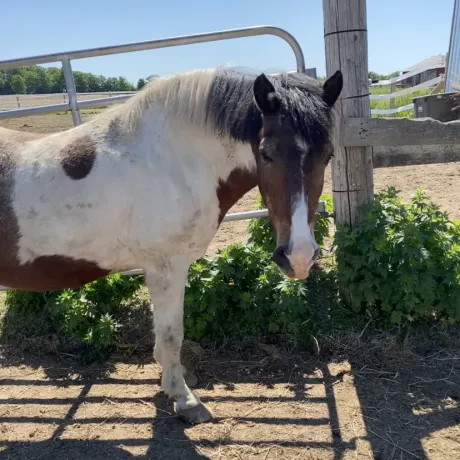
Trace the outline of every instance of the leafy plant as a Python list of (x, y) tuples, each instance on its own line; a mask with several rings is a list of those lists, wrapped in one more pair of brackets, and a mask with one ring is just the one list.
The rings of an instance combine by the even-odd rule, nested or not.
[[(337, 288), (333, 271), (323, 270), (312, 272), (306, 281), (293, 280), (285, 277), (271, 260), (271, 254), (276, 244), (270, 219), (252, 219), (249, 224), (249, 245), (232, 244), (212, 259), (200, 259), (190, 269), (185, 295), (185, 333), (188, 338), (199, 341), (205, 339), (255, 337), (280, 335), (289, 337), (298, 343), (305, 344), (310, 343), (312, 331), (317, 329), (322, 320), (312, 320), (320, 316), (323, 320), (330, 313), (329, 309), (338, 303)], [(323, 244), (325, 238), (329, 233), (329, 220), (324, 216), (317, 216), (316, 235), (318, 243)], [(324, 194), (321, 199), (325, 200), (327, 209), (332, 211), (332, 199)], [(318, 286), (325, 282), (323, 295), (319, 294)], [(263, 208), (263, 199), (259, 196), (258, 208)]]
[[(266, 251), (271, 252), (275, 249), (276, 245), (275, 235), (273, 227), (269, 219), (267, 218), (261, 218), (257, 219), (251, 219), (249, 225), (250, 237), (248, 241), (249, 244), (254, 244), (265, 249)], [(315, 235), (315, 240), (321, 248), (324, 244), (325, 239), (329, 236), (330, 219), (326, 216), (321, 214), (316, 214)], [(322, 194), (319, 201), (324, 201), (327, 212), (332, 213), (333, 209), (332, 197), (328, 194)], [(263, 210), (264, 206), (263, 199), (260, 194), (258, 197), (258, 208)]]
[(133, 297), (142, 285), (143, 277), (122, 277), (119, 273), (92, 282), (79, 289), (42, 292), (31, 292), (12, 290), (6, 292), (6, 306), (17, 314), (30, 316), (32, 312), (44, 312), (50, 318), (54, 331), (68, 338), (80, 340), (89, 347), (95, 356), (103, 356), (116, 342), (116, 334), (118, 326), (113, 316), (121, 303)]
[(460, 320), (460, 227), (449, 220), (448, 215), (428, 200), (422, 189), (418, 189), (409, 202), (404, 202), (395, 188), (391, 187), (377, 196), (368, 208), (362, 223), (352, 230), (341, 228), (336, 232), (335, 245), (339, 248), (338, 269), (340, 281), (346, 285), (349, 291), (351, 305), (356, 312), (363, 312), (367, 309), (376, 310), (392, 323), (401, 323), (430, 318), (451, 321)]
[[(316, 314), (327, 315), (327, 308), (320, 304), (312, 293), (316, 291), (314, 287), (318, 277), (326, 278), (330, 276), (327, 272), (315, 272), (306, 282), (285, 278), (271, 261), (269, 253), (263, 248), (255, 244), (248, 246), (233, 244), (210, 260), (203, 259), (191, 266), (185, 293), (185, 315), (184, 324), (186, 337), (198, 341), (209, 339), (256, 337), (281, 335), (288, 336), (298, 343), (307, 344), (311, 339), (310, 331), (317, 323), (308, 321)], [(335, 287), (327, 291), (326, 296), (330, 296), (327, 305), (333, 304), (336, 293)]]

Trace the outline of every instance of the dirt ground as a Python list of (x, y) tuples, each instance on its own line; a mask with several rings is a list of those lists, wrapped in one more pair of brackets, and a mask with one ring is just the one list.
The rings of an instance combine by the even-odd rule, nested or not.
[(282, 349), (254, 344), (205, 353), (197, 393), (214, 413), (213, 423), (191, 426), (174, 417), (172, 404), (160, 390), (160, 374), (158, 366), (147, 358), (126, 359), (122, 356), (113, 356), (109, 362), (81, 368), (73, 363), (71, 357), (53, 358), (27, 356), (0, 359), (0, 458), (4, 460), (158, 459), (251, 459), (274, 460), (308, 459), (329, 460), (373, 459), (380, 460), (405, 459), (452, 460), (460, 458), (460, 368), (457, 354), (431, 350), (424, 356), (409, 354), (405, 360), (382, 352), (382, 344), (374, 345), (379, 351), (367, 355), (370, 346), (359, 356), (347, 353), (331, 356), (298, 355)]
[[(171, 402), (161, 393), (159, 368), (149, 357), (128, 359), (120, 355), (113, 356), (109, 362), (79, 368), (72, 356), (48, 357), (30, 355), (0, 354), (0, 460), (33, 459), (61, 460), (84, 459), (258, 459), (262, 460), (285, 459), (374, 459), (378, 460), (409, 459), (451, 460), (460, 459), (460, 348), (448, 351), (441, 346), (426, 348), (404, 357), (387, 352), (380, 339), (374, 339), (362, 350), (353, 343), (342, 348), (340, 354), (300, 355), (285, 350), (241, 344), (232, 349), (207, 352), (204, 358), (197, 392), (213, 411), (215, 416), (214, 423), (191, 427), (183, 423), (173, 415)], [(455, 218), (460, 218), (460, 166), (449, 164), (375, 170), (376, 191), (393, 184), (408, 196), (420, 185), (424, 186), (430, 197)], [(52, 132), (71, 127), (71, 116), (47, 115), (39, 117), (0, 121), (1, 126), (32, 131)], [(223, 224), (213, 242), (211, 252), (235, 240), (245, 241), (247, 222)], [(232, 212), (253, 209), (256, 195), (254, 190), (233, 207)], [(324, 191), (331, 191), (329, 171)]]

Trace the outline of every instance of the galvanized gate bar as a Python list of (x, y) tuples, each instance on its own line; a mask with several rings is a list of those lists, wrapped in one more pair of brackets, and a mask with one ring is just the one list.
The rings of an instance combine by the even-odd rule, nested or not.
[[(268, 209), (261, 209), (263, 210), (248, 211), (237, 213), (228, 214), (224, 216), (223, 222), (228, 222), (240, 220), (246, 220), (256, 218), (264, 218), (268, 217)], [(333, 214), (327, 212), (325, 206), (325, 202), (320, 201), (318, 204), (317, 213), (329, 217), (333, 217)], [(126, 271), (119, 273), (123, 276), (131, 276), (143, 274), (143, 269), (134, 269)], [(0, 291), (5, 291), (10, 289), (7, 286), (0, 285)]]
[[(170, 47), (254, 36), (265, 35), (278, 36), (289, 44), (294, 53), (298, 72), (305, 73), (305, 62), (302, 50), (296, 39), (286, 30), (272, 26), (254, 26), (244, 28), (183, 36), (119, 45), (110, 46), (36, 56), (32, 57), (0, 61), (0, 69), (13, 68), (61, 61), (62, 63), (73, 121), (75, 127), (81, 123), (74, 80), (71, 69), (70, 60), (117, 54)], [(1, 119), (17, 116), (25, 116), (31, 113), (27, 109), (7, 111), (0, 115)]]
[(254, 36), (265, 35), (270, 35), (277, 36), (287, 42), (293, 51), (296, 59), (298, 72), (305, 73), (305, 63), (302, 50), (298, 42), (290, 33), (283, 29), (272, 26), (252, 26), (250, 27), (190, 35), (133, 43), (95, 48), (36, 56), (32, 57), (6, 60), (0, 62), (0, 69), (34, 65), (69, 60), (125, 53), (146, 50), (201, 43)]
[(81, 124), (81, 119), (79, 110), (77, 104), (77, 95), (76, 90), (71, 64), (69, 59), (64, 59), (62, 62), (63, 71), (67, 90), (69, 101), (69, 106), (71, 110), (73, 122), (75, 126)]
[(446, 76), (445, 89), (446, 92), (451, 92), (460, 91), (460, 0), (455, 0), (452, 20), (450, 41), (449, 46)]

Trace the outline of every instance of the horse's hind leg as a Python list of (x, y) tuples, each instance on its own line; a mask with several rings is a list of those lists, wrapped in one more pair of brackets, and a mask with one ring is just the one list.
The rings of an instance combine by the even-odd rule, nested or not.
[(154, 313), (155, 339), (155, 358), (162, 367), (162, 387), (165, 393), (176, 400), (175, 407), (176, 412), (179, 416), (192, 423), (200, 423), (208, 421), (212, 418), (212, 414), (204, 404), (190, 390), (184, 381), (184, 369), (180, 361), (180, 355), (183, 339), (183, 309), (185, 284), (189, 266), (188, 262), (180, 261), (162, 260), (161, 268), (155, 267), (150, 270), (145, 270), (146, 282), (152, 298)]

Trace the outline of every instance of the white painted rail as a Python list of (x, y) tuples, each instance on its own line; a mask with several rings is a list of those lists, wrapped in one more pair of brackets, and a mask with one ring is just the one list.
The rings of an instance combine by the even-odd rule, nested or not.
[[(371, 113), (375, 115), (392, 115), (413, 109), (414, 107), (413, 103), (408, 104), (399, 107), (395, 107), (395, 102), (396, 98), (409, 95), (421, 90), (434, 87), (443, 80), (443, 76), (440, 76), (424, 82), (418, 85), (401, 90), (392, 92), (387, 94), (372, 94), (369, 96), (370, 100), (390, 100), (390, 109), (372, 109)], [(395, 89), (395, 82), (391, 80), (378, 83), (371, 85), (371, 87), (384, 86), (390, 85)]]

